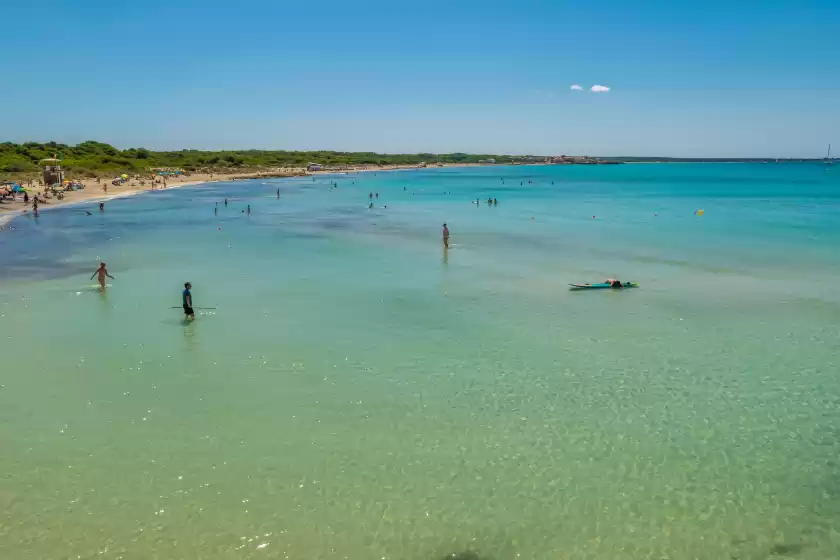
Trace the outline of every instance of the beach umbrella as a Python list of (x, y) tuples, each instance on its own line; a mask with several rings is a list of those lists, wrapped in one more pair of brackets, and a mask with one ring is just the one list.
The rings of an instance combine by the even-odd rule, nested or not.
[(126, 174), (121, 174), (120, 177), (124, 179), (128, 179), (130, 177)]

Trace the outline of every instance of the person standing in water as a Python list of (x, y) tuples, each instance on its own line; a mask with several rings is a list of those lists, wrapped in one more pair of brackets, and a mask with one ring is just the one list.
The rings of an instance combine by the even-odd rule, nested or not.
[(247, 205), (247, 214), (249, 215), (251, 214), (251, 210), (250, 205)]
[(224, 202), (225, 207), (229, 206), (228, 205), (228, 199), (226, 198), (225, 197)]
[(279, 187), (276, 192), (276, 196), (278, 200), (280, 197), (280, 192)]
[(99, 210), (100, 212), (104, 212), (104, 202), (100, 202), (99, 205)]
[(444, 246), (444, 247), (448, 249), (449, 247), (449, 241), (450, 233), (446, 223), (444, 223), (443, 226), (442, 235)]
[(106, 277), (114, 280), (114, 277), (109, 274), (107, 270), (105, 262), (101, 262), (99, 267), (94, 273), (91, 277), (91, 280), (98, 275), (98, 281), (101, 289), (105, 289), (106, 285)]
[(191, 282), (185, 282), (185, 288), (182, 295), (183, 307), (186, 318), (193, 320), (195, 317), (194, 311), (192, 307), (191, 286)]

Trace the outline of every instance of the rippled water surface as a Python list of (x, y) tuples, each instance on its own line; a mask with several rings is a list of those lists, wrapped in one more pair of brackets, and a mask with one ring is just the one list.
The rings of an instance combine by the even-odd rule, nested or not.
[[(441, 559), (448, 554), (474, 554), (483, 559), (835, 558), (840, 555), (840, 170), (814, 165), (715, 165), (711, 164), (462, 168), (217, 184), (159, 192), (106, 203), (104, 215), (69, 206), (18, 219), (0, 237), (0, 473), (0, 558), (159, 558)], [(641, 283), (636, 291), (568, 292), (568, 283), (599, 281), (611, 275)], [(179, 308), (182, 283), (192, 281), (195, 306), (213, 307), (185, 325)], [(116, 278), (103, 294), (89, 280), (100, 259)], [(449, 223), (453, 248), (441, 249), (441, 223)]]

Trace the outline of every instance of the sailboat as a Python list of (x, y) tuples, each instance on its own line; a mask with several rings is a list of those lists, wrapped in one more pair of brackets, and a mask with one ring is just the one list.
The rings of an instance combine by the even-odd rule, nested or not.
[(831, 157), (831, 144), (828, 145), (828, 150), (827, 155), (825, 159), (825, 163), (826, 165), (830, 165), (832, 164)]

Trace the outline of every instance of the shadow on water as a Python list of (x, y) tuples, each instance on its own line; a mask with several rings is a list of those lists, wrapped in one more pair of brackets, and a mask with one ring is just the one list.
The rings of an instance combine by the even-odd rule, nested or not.
[(469, 550), (456, 553), (452, 553), (445, 556), (442, 560), (490, 560), (489, 558), (482, 556), (477, 553)]
[(195, 320), (190, 320), (185, 318), (180, 321), (183, 327), (184, 347), (185, 352), (192, 353), (196, 351), (199, 343), (199, 341), (196, 335), (196, 331)]
[(798, 554), (803, 551), (805, 547), (801, 544), (796, 543), (794, 544), (778, 544), (772, 547), (769, 553), (774, 556), (793, 556)]
[(100, 307), (101, 314), (105, 316), (110, 315), (110, 310), (111, 308), (108, 304), (108, 290), (105, 288), (97, 288), (96, 290), (99, 296), (99, 300), (102, 305)]

